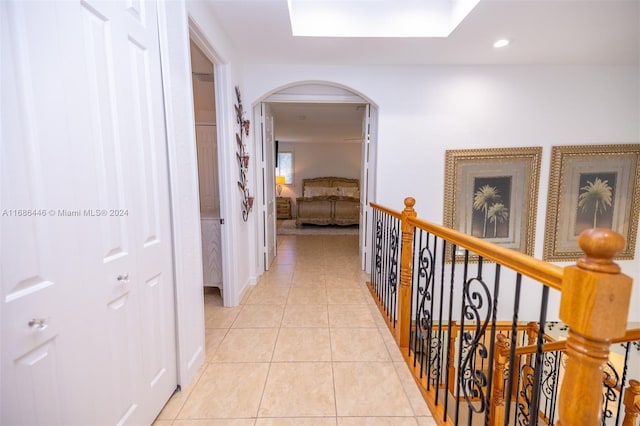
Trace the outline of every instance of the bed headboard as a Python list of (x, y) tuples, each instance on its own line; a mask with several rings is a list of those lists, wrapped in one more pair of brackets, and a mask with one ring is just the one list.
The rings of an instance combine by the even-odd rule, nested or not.
[(319, 177), (315, 178), (303, 179), (303, 197), (307, 198), (321, 196), (341, 196), (355, 198), (359, 198), (359, 179), (354, 179), (338, 177)]

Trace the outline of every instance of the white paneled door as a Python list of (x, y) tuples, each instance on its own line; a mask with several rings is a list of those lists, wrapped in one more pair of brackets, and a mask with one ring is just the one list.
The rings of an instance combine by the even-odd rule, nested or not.
[(268, 103), (260, 103), (260, 112), (262, 127), (262, 156), (261, 161), (263, 184), (263, 219), (264, 237), (263, 246), (264, 268), (265, 271), (269, 269), (276, 255), (276, 236), (275, 193), (275, 155), (278, 155), (275, 151), (274, 120), (273, 114)]
[(177, 386), (174, 298), (166, 144), (155, 3), (150, 1), (82, 1), (54, 2), (0, 2), (2, 55), (1, 247), (2, 263), (2, 384), (0, 424), (150, 424)]

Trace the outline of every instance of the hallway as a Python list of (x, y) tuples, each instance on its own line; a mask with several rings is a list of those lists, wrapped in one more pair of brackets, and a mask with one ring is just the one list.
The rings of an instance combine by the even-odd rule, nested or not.
[(156, 420), (155, 425), (278, 426), (349, 426), (353, 425), (422, 426), (436, 425), (395, 343), (365, 286), (367, 275), (359, 270), (358, 236), (288, 236), (278, 236), (277, 256), (273, 266), (250, 291), (238, 307), (224, 309), (218, 290), (205, 292), (206, 338), (206, 361), (192, 385), (173, 396)]

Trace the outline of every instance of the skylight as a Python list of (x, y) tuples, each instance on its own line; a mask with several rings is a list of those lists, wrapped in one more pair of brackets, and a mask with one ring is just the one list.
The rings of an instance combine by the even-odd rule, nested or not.
[(334, 37), (447, 37), (481, 0), (288, 0), (289, 14), (293, 36)]

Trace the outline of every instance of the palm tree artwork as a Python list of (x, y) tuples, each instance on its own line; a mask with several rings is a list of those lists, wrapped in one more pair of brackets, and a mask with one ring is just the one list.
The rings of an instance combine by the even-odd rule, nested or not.
[(499, 202), (492, 205), (489, 209), (487, 213), (488, 218), (490, 223), (494, 224), (493, 237), (497, 237), (497, 227), (498, 223), (504, 223), (508, 221), (509, 215), (508, 210), (504, 204)]
[(613, 202), (615, 181), (615, 173), (597, 174), (582, 175), (580, 191), (578, 197), (578, 214), (582, 213), (584, 215), (589, 214), (591, 219), (589, 221), (593, 228), (602, 227), (611, 227), (610, 213), (606, 218), (602, 217), (611, 210), (613, 206)]
[(475, 185), (475, 190), (473, 198), (473, 209), (482, 213), (482, 231), (480, 235), (475, 234), (483, 238), (487, 238), (488, 224), (493, 224), (493, 238), (498, 237), (498, 224), (508, 223), (509, 215), (509, 211), (506, 206), (509, 202), (510, 187), (511, 181), (510, 177), (498, 177), (496, 178), (476, 178)]

